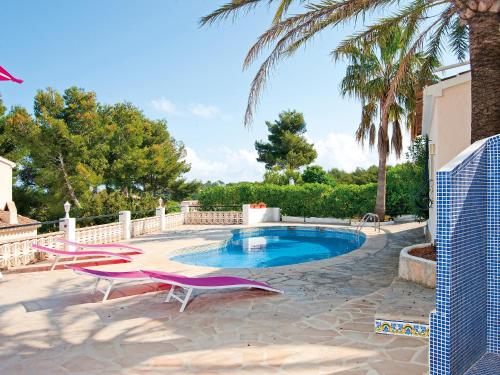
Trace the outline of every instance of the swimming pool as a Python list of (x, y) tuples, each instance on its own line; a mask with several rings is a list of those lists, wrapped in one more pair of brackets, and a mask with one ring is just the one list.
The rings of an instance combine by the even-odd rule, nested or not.
[(349, 252), (361, 246), (365, 240), (365, 234), (357, 234), (352, 231), (318, 227), (268, 227), (236, 230), (232, 232), (232, 237), (221, 244), (203, 249), (195, 249), (179, 255), (173, 256), (170, 260), (193, 265), (226, 268), (263, 268), (295, 264), (335, 257)]

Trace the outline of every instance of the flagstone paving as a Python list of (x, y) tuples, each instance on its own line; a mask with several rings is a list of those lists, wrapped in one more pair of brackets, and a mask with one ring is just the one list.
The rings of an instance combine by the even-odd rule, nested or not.
[(157, 284), (147, 283), (143, 285), (126, 284), (117, 288), (106, 303), (100, 303), (100, 296), (89, 294), (92, 280), (68, 270), (49, 272), (7, 273), (0, 285), (0, 374), (246, 374), (274, 374), (421, 375), (427, 372), (428, 339), (374, 334), (373, 327), (375, 314), (397, 274), (398, 255), (402, 247), (423, 241), (422, 225), (411, 223), (386, 227), (380, 234), (366, 228), (368, 239), (363, 247), (344, 256), (305, 264), (263, 269), (224, 270), (184, 265), (168, 260), (168, 255), (188, 246), (202, 245), (227, 238), (234, 227), (220, 226), (183, 226), (176, 230), (134, 239), (131, 243), (143, 247), (146, 254), (134, 256), (133, 263), (102, 266), (106, 270), (143, 268), (158, 269), (190, 275), (211, 275), (230, 274), (265, 281), (285, 291), (284, 295), (255, 291), (207, 292), (197, 293), (184, 313), (179, 313), (179, 303), (163, 303), (165, 292)]

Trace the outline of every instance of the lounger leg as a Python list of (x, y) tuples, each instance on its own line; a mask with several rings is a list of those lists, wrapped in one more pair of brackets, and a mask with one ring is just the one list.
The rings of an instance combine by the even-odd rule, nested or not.
[(180, 312), (183, 312), (188, 302), (190, 297), (193, 290), (193, 288), (189, 288), (186, 293), (185, 297), (182, 303), (182, 305), (180, 309)]
[(60, 258), (60, 257), (61, 256), (57, 255), (54, 260), (54, 261), (50, 270), (53, 271), (55, 268)]
[(107, 289), (104, 295), (104, 297), (102, 301), (103, 302), (105, 302), (107, 299), (109, 295), (114, 284), (114, 280), (111, 280)]
[(98, 278), (97, 279), (95, 283), (93, 288), (92, 293), (94, 293), (98, 290), (98, 286), (101, 280), (102, 279)]
[(166, 302), (170, 302), (171, 299), (174, 294), (175, 286), (176, 285), (172, 285), (170, 290), (165, 301)]

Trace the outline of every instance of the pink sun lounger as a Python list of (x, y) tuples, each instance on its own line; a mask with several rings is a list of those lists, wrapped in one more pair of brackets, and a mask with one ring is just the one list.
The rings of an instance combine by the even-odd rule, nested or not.
[(126, 255), (118, 254), (112, 252), (104, 251), (77, 251), (79, 252), (72, 251), (68, 251), (60, 250), (36, 244), (32, 244), (32, 248), (38, 251), (50, 254), (56, 256), (50, 271), (54, 270), (61, 257), (64, 256), (71, 257), (76, 260), (77, 258), (82, 257), (96, 256), (103, 257), (113, 257), (128, 261), (132, 261), (132, 258)]
[[(181, 302), (180, 312), (183, 312), (189, 300), (194, 289), (219, 289), (242, 288), (256, 288), (278, 293), (283, 293), (283, 291), (278, 290), (265, 283), (255, 281), (236, 277), (225, 276), (207, 277), (188, 277), (160, 271), (130, 271), (120, 272), (96, 270), (70, 265), (65, 266), (78, 274), (97, 278), (92, 292), (97, 290), (104, 294), (103, 302), (106, 301), (116, 281), (136, 281), (151, 280), (170, 285), (172, 285), (165, 302), (169, 302), (173, 298)], [(184, 288), (186, 292), (184, 299), (174, 294), (176, 287)], [(98, 289), (98, 285), (101, 280), (109, 281), (106, 289)]]
[[(189, 300), (194, 289), (222, 289), (245, 288), (254, 288), (261, 289), (277, 293), (283, 293), (283, 291), (276, 289), (265, 283), (237, 277), (225, 276), (201, 277), (188, 277), (164, 272), (143, 270), (142, 272), (149, 275), (154, 281), (171, 285), (171, 288), (166, 298), (165, 302), (169, 302), (173, 298), (180, 302), (181, 304), (180, 312), (183, 312)], [(176, 287), (180, 287), (186, 290), (184, 298), (178, 297), (174, 292)]]
[(69, 245), (73, 246), (80, 249), (119, 249), (128, 250), (142, 254), (145, 252), (142, 249), (128, 245), (119, 243), (99, 244), (87, 244), (70, 241), (61, 237), (56, 239), (59, 242)]

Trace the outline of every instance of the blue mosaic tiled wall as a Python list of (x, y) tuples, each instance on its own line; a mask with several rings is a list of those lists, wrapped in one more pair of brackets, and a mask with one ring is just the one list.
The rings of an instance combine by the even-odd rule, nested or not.
[(500, 173), (500, 135), (474, 144), (437, 173), (437, 234), (436, 238), (438, 255), (436, 285), (436, 312), (431, 314), (430, 325), (430, 375), (461, 375), (487, 352), (498, 352), (499, 340), (499, 263)]
[(488, 158), (488, 262), (488, 330), (488, 352), (500, 354), (500, 135), (491, 139), (487, 144)]

